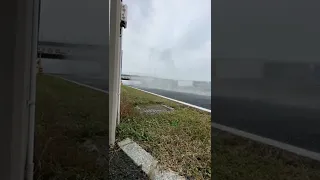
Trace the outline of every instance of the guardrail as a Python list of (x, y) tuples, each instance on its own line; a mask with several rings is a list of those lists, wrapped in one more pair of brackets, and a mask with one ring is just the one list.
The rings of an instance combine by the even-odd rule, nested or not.
[(130, 80), (132, 78), (130, 76), (126, 75), (121, 75), (121, 80)]

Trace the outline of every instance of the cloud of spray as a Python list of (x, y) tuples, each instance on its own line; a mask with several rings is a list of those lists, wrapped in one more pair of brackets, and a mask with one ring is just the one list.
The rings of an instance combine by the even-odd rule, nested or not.
[(145, 76), (131, 76), (130, 80), (125, 80), (122, 82), (126, 85), (129, 85), (140, 88), (145, 89), (154, 89), (167, 91), (171, 91), (184, 93), (188, 93), (202, 95), (211, 97), (211, 83), (209, 82), (200, 82), (200, 85), (197, 85), (197, 82), (193, 81), (185, 81), (169, 79), (158, 78)]
[[(123, 59), (123, 73), (142, 73), (150, 76), (154, 76), (166, 79), (187, 80), (197, 80), (210, 81), (210, 65), (211, 61), (210, 46), (211, 37), (210, 14), (210, 0), (201, 0), (198, 4), (190, 0), (181, 0), (175, 1), (165, 0), (161, 1), (155, 0), (146, 1), (140, 0), (135, 1), (123, 0), (129, 6), (128, 19), (129, 24), (123, 36), (123, 48), (124, 52)], [(181, 12), (176, 10), (181, 8)]]

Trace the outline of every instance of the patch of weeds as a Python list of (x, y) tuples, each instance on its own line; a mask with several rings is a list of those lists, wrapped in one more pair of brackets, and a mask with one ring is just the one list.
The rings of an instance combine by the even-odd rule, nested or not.
[(179, 121), (177, 120), (173, 120), (170, 122), (171, 126), (176, 127), (179, 125)]
[(152, 114), (144, 113), (134, 113), (126, 114), (124, 121), (122, 118), (120, 126), (117, 129), (117, 138), (124, 139), (128, 137), (136, 141), (140, 145), (154, 156), (164, 167), (169, 168), (180, 173), (181, 175), (193, 177), (196, 179), (210, 179), (211, 157), (210, 114), (200, 112), (158, 97), (124, 86), (122, 88), (122, 94), (123, 100), (127, 100), (123, 103), (131, 103), (133, 110), (136, 105), (142, 108), (146, 108), (156, 106), (166, 109), (163, 105), (174, 108), (174, 111), (166, 110), (171, 113), (156, 113)]

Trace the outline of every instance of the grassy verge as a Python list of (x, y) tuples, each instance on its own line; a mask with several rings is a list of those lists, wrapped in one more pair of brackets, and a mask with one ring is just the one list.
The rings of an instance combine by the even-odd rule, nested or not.
[(234, 180), (234, 179), (241, 180), (314, 180), (320, 180), (320, 163), (279, 149), (236, 136), (230, 134), (216, 129), (212, 129), (212, 140), (213, 146), (212, 150), (213, 168), (213, 179)]
[[(211, 179), (238, 180), (320, 180), (320, 163), (289, 153), (214, 129), (210, 132), (210, 115), (130, 88), (122, 87), (121, 112), (122, 121), (116, 132), (120, 140), (129, 137), (136, 141), (159, 160), (164, 165), (184, 175), (192, 176), (196, 179)], [(106, 169), (109, 168), (105, 152), (105, 145), (108, 140), (108, 98), (105, 94), (82, 87), (56, 78), (39, 75), (37, 81), (36, 134), (35, 159), (35, 179), (43, 180), (52, 179), (88, 179), (92, 180), (99, 179), (107, 179), (108, 175)], [(175, 108), (173, 112), (155, 115), (142, 115), (134, 108), (138, 106), (142, 107), (153, 104), (165, 104)], [(211, 135), (212, 137), (212, 157), (211, 154)], [(213, 160), (211, 173), (211, 156)]]
[[(121, 111), (122, 121), (118, 131), (118, 138), (130, 137), (136, 140), (141, 145), (159, 159), (162, 164), (178, 172), (182, 175), (192, 176), (196, 179), (212, 179), (235, 180), (320, 180), (320, 163), (303, 157), (243, 138), (215, 129), (210, 130), (210, 115), (206, 113), (191, 109), (152, 95), (147, 94), (128, 87), (123, 87), (121, 103), (122, 103)], [(141, 115), (135, 110), (134, 106), (143, 106), (151, 104), (166, 104), (176, 108), (175, 112), (167, 114), (152, 116)], [(210, 138), (212, 138), (212, 155), (210, 149), (211, 147)], [(210, 158), (212, 158), (212, 173), (210, 168), (211, 164)]]
[(105, 94), (82, 87), (65, 81), (58, 78), (42, 75), (38, 75), (37, 80), (36, 120), (35, 147), (35, 180), (64, 179), (73, 180), (88, 179), (92, 180), (99, 179), (108, 179), (108, 163), (107, 158), (108, 154), (103, 153), (108, 151), (98, 150), (108, 148), (102, 146), (108, 143), (108, 98)]
[[(210, 131), (211, 127), (210, 122), (211, 120), (210, 113), (203, 112), (154, 96), (131, 88), (126, 86), (122, 86), (121, 107), (121, 123), (117, 130), (117, 136), (119, 139), (123, 139), (127, 137), (131, 138), (148, 151), (166, 167), (178, 172), (182, 175), (190, 176), (196, 179), (210, 179), (211, 175), (211, 135)], [(154, 115), (140, 114), (136, 108), (136, 106), (143, 107), (148, 106), (162, 104), (173, 107), (175, 110), (168, 113), (162, 113)]]

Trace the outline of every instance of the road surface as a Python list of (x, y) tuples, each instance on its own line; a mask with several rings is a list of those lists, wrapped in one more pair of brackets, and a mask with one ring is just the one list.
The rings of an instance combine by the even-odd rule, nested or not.
[(103, 79), (98, 77), (86, 75), (74, 75), (58, 74), (54, 74), (57, 76), (73, 81), (87, 85), (100, 89), (107, 91), (109, 90), (109, 84), (108, 79)]
[[(307, 108), (284, 105), (278, 105), (245, 99), (226, 97), (218, 97), (212, 96), (212, 116), (213, 121), (217, 123), (238, 129), (265, 137), (320, 153), (320, 110), (313, 108)], [(141, 89), (191, 104), (205, 108), (211, 109), (211, 99), (205, 96), (154, 89), (146, 88), (141, 88)], [(62, 76), (65, 78), (96, 87), (104, 90), (108, 90), (108, 83), (97, 79), (72, 76)]]
[(286, 105), (279, 105), (243, 99), (220, 97), (212, 97), (213, 107), (212, 118), (214, 122), (238, 129), (265, 137), (313, 151), (320, 152), (320, 110), (318, 109), (305, 108)]
[(211, 97), (209, 96), (199, 95), (188, 93), (178, 92), (165, 90), (148, 88), (141, 88), (143, 87), (134, 86), (134, 87), (150, 92), (157, 94), (173, 99), (184, 102), (201, 107), (206, 109), (210, 109), (211, 111)]
[[(163, 90), (148, 88), (142, 88), (137, 86), (133, 86), (141, 89), (151, 92), (170, 98), (184, 102), (191, 104), (208, 109), (211, 109), (211, 98), (210, 96), (198, 95), (194, 94), (177, 92), (171, 91)], [(108, 82), (107, 80), (103, 80), (100, 78), (93, 77), (81, 75), (63, 75), (59, 74), (60, 77), (77, 82), (98, 88), (103, 90), (108, 91)]]

